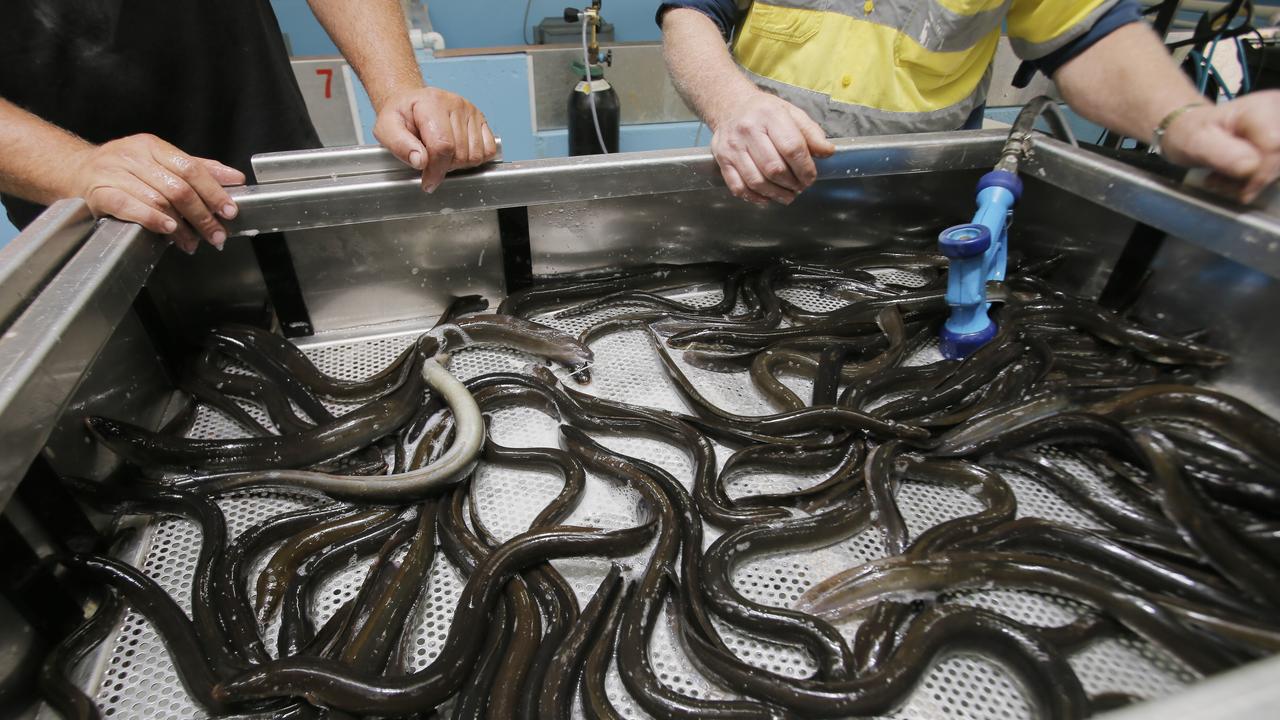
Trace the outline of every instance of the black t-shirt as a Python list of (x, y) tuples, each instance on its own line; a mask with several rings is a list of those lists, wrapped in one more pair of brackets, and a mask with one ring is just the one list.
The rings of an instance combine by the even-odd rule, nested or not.
[[(1, 0), (0, 5), (0, 97), (96, 144), (143, 132), (157, 135), (192, 155), (217, 159), (250, 175), (249, 158), (258, 153), (320, 146), (290, 67), (287, 51), (269, 0)], [(7, 196), (3, 200), (15, 225), (22, 228), (44, 208)]]

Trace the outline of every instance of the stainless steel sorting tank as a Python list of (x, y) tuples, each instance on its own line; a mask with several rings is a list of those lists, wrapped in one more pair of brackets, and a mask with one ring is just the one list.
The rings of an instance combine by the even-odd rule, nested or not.
[[(853, 248), (929, 241), (942, 228), (971, 218), (976, 179), (994, 164), (1005, 133), (984, 131), (838, 141), (835, 156), (820, 163), (820, 181), (790, 207), (756, 208), (729, 197), (706, 150), (682, 150), (510, 163), (455, 175), (432, 195), (423, 194), (413, 173), (398, 168), (376, 149), (346, 149), (277, 154), (254, 159), (261, 185), (233, 190), (242, 210), (230, 227), (235, 236), (285, 230), (316, 333), (299, 345), (337, 372), (368, 373), (441, 312), (450, 297), (475, 292), (495, 302), (537, 276), (649, 263), (820, 256)], [(181, 345), (217, 319), (263, 309), (268, 295), (248, 243), (231, 240), (222, 254), (206, 248), (189, 258), (139, 227), (110, 220), (93, 222), (78, 201), (57, 204), (2, 253), (9, 262), (0, 273), (0, 443), (0, 509), (31, 559), (53, 552), (84, 518), (73, 505), (49, 507), (50, 474), (103, 477), (115, 461), (89, 441), (80, 418), (97, 412), (153, 427), (170, 411)], [(1280, 417), (1280, 376), (1271, 362), (1280, 349), (1273, 313), (1280, 309), (1280, 219), (1266, 211), (1236, 207), (1182, 188), (1150, 172), (1038, 135), (1023, 168), (1026, 190), (1011, 233), (1012, 251), (1064, 257), (1053, 277), (1086, 296), (1132, 294), (1136, 315), (1174, 332), (1208, 328), (1213, 342), (1237, 358), (1214, 382)], [(1241, 717), (1266, 715), (1280, 698), (1280, 659), (1272, 658), (1177, 690), (1175, 694), (1116, 713), (1116, 717)], [(84, 668), (86, 685), (123, 718), (173, 715), (173, 689), (146, 671), (141, 696), (122, 681), (121, 657), (138, 649), (131, 619)], [(60, 592), (62, 579), (50, 575), (37, 584), (41, 594), (0, 601), (0, 654), (24, 658), (0, 685), (0, 699), (22, 693), (47, 620), (30, 600)], [(141, 565), (158, 544), (182, 545), (182, 532), (149, 527), (126, 553)], [(976, 716), (950, 700), (939, 700), (916, 716)], [(1147, 247), (1132, 237), (1139, 222), (1169, 234), (1166, 241)], [(459, 370), (474, 373), (502, 366), (503, 358), (482, 358)]]

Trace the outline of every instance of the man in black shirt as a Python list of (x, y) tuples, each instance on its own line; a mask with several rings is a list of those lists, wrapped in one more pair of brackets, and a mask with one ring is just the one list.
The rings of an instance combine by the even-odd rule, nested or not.
[[(191, 254), (202, 239), (220, 249), (228, 236), (220, 221), (234, 217), (238, 209), (222, 186), (245, 183), (253, 154), (320, 146), (291, 70), (280, 30), (268, 0), (26, 0), (0, 3), (0, 187), (9, 216), (20, 229), (56, 198), (83, 197), (96, 216), (111, 215), (167, 236)], [(410, 45), (399, 0), (308, 0), (312, 10), (361, 79), (378, 113), (373, 135), (409, 165), (422, 170), (424, 191), (433, 191), (449, 170), (478, 165), (496, 155), (495, 142), (481, 112), (461, 96), (425, 86)]]

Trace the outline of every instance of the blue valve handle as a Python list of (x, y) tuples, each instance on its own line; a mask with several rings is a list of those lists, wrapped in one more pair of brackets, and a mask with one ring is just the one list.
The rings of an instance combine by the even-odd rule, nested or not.
[(1002, 281), (1005, 276), (1007, 260), (1007, 229), (1013, 207), (1021, 196), (1022, 183), (1016, 174), (1003, 170), (995, 170), (985, 174), (978, 184), (977, 202), (978, 208), (972, 223), (950, 227), (939, 235), (940, 252), (949, 258), (948, 284), (945, 298), (952, 311), (941, 332), (940, 343), (942, 354), (949, 359), (965, 358), (994, 338), (997, 332), (996, 324), (987, 316), (990, 305), (986, 298), (986, 284), (990, 281)]

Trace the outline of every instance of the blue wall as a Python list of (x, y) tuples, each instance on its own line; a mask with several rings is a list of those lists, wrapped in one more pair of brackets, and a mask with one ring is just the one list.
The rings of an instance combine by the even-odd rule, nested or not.
[[(526, 0), (428, 0), (428, 7), (435, 30), (443, 35), (449, 48), (468, 48), (525, 44), (521, 26)], [(305, 0), (272, 0), (273, 7), (295, 55), (321, 55), (336, 54), (336, 49), (312, 15)], [(614, 24), (616, 41), (657, 41), (661, 35), (653, 17), (660, 2), (656, 0), (603, 0), (603, 14), (606, 21)], [(566, 6), (586, 4), (586, 0), (532, 0), (529, 15), (529, 36), (532, 41), (532, 28), (546, 16), (560, 16)]]
[[(428, 5), (434, 28), (443, 34), (449, 47), (479, 47), (524, 44), (521, 26), (526, 0), (429, 0)], [(614, 25), (616, 41), (651, 41), (659, 39), (659, 30), (653, 18), (659, 3), (655, 0), (603, 0), (602, 6), (604, 19)], [(532, 28), (545, 17), (560, 17), (566, 6), (586, 6), (587, 0), (532, 0), (529, 15), (529, 36), (532, 42)]]

